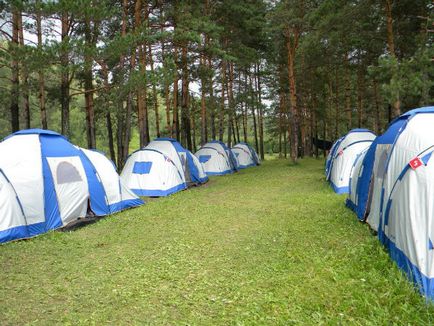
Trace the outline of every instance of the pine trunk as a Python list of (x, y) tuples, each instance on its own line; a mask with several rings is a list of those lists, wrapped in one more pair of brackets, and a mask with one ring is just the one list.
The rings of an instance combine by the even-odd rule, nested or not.
[[(40, 110), (41, 123), (42, 129), (48, 129), (47, 116), (46, 108), (45, 93), (45, 80), (44, 73), (43, 69), (41, 64), (41, 66), (38, 70), (38, 82), (39, 90), (38, 95)], [(38, 6), (36, 16), (37, 38), (38, 49), (41, 54), (43, 50), (42, 47), (42, 32), (41, 19), (42, 21), (40, 5), (42, 4), (38, 0)]]
[(154, 72), (154, 62), (152, 52), (152, 46), (153, 45), (149, 44), (149, 59), (152, 77), (152, 82), (153, 102), (154, 106), (155, 120), (156, 134), (158, 138), (161, 136), (160, 131), (160, 121), (158, 103), (158, 95), (155, 77)]
[(193, 153), (197, 151), (196, 136), (196, 123), (195, 118), (196, 120), (196, 103), (194, 100), (193, 96), (190, 96), (191, 99), (193, 99), (192, 103), (190, 125), (191, 125), (192, 137), (192, 151)]
[[(247, 143), (248, 143), (248, 132), (247, 128), (248, 118), (248, 106), (247, 101), (244, 100), (242, 103), (242, 114), (243, 132), (244, 142)], [(248, 86), (247, 72), (245, 72), (244, 89), (244, 94), (248, 94), (249, 93)]]
[(181, 113), (182, 117), (182, 134), (183, 142), (184, 146), (186, 146), (188, 150), (192, 151), (193, 150), (192, 146), (191, 133), (190, 119), (189, 104), (189, 75), (188, 68), (187, 47), (186, 43), (182, 48), (181, 56), (182, 74), (182, 101), (181, 105), (182, 111)]
[(85, 16), (85, 44), (87, 48), (87, 51), (85, 51), (84, 64), (84, 70), (83, 74), (84, 82), (85, 99), (86, 117), (86, 125), (88, 148), (91, 149), (96, 149), (96, 138), (95, 131), (94, 118), (93, 79), (92, 71), (93, 59), (90, 53), (94, 45), (91, 30), (91, 21), (89, 16)]
[(364, 115), (363, 108), (363, 93), (364, 83), (363, 79), (362, 72), (363, 71), (359, 70), (358, 77), (358, 88), (357, 94), (358, 114), (358, 128), (361, 128), (363, 125), (363, 117), (364, 119), (363, 113)]
[(233, 64), (232, 61), (229, 65), (229, 79), (227, 84), (228, 104), (228, 142), (227, 144), (230, 149), (232, 146), (232, 136), (235, 136), (234, 129), (234, 109), (235, 111), (234, 102), (233, 90), (234, 70)]
[[(139, 44), (138, 49), (139, 65), (139, 69), (140, 75), (142, 79), (138, 87), (137, 94), (137, 107), (140, 147), (146, 146), (149, 142), (148, 114), (147, 109), (147, 77), (146, 68), (147, 64), (146, 51), (146, 44)], [(142, 25), (142, 12), (143, 6), (141, 0), (136, 0), (135, 5), (135, 11), (134, 15), (135, 19), (135, 32), (136, 34), (140, 33), (140, 29)], [(147, 9), (146, 7), (144, 20), (147, 21)]]
[[(392, 10), (393, 0), (385, 0), (386, 21), (387, 39), (388, 50), (390, 55), (394, 58), (396, 58), (394, 38), (393, 25), (393, 21)], [(393, 116), (396, 117), (401, 114), (401, 103), (400, 99), (399, 90), (396, 90), (396, 98), (392, 99), (393, 103), (392, 102), (393, 108)], [(397, 79), (398, 71), (398, 67), (394, 67), (392, 73), (392, 74)]]
[[(293, 30), (292, 32), (288, 32), (286, 43), (288, 55), (288, 78), (289, 82), (290, 104), (291, 127), (290, 142), (291, 159), (293, 163), (296, 163), (298, 158), (298, 110), (297, 105), (296, 82), (295, 71), (294, 67), (295, 59), (295, 53), (298, 46), (298, 40), (299, 34), (298, 30)], [(293, 36), (294, 40), (291, 40), (291, 33)]]
[[(108, 105), (106, 115), (107, 130), (109, 146), (110, 157), (113, 162), (115, 162), (116, 157), (115, 156), (114, 144), (113, 133), (113, 128), (111, 116), (110, 111)], [(109, 77), (108, 69), (107, 64), (103, 61), (101, 62), (100, 62), (103, 79), (104, 85), (104, 93), (107, 95), (110, 90)]]
[[(129, 153), (129, 146), (131, 127), (132, 98), (132, 94), (130, 90), (127, 95), (126, 101), (123, 98), (118, 102), (117, 123), (117, 163), (118, 171), (121, 171)], [(125, 38), (127, 33), (128, 8), (129, 0), (123, 0), (122, 5), (122, 17), (121, 34), (122, 38)], [(120, 71), (119, 75), (121, 84), (124, 80), (123, 73), (125, 69), (125, 57), (122, 53), (120, 56)], [(132, 67), (135, 61), (135, 52), (132, 52), (131, 59), (129, 66), (129, 74), (131, 77)], [(125, 103), (126, 102), (126, 107), (124, 107)]]
[(250, 86), (251, 102), (251, 108), (253, 123), (254, 134), (255, 144), (255, 149), (258, 154), (259, 152), (259, 144), (258, 139), (257, 124), (255, 108), (255, 98), (254, 86), (251, 74), (249, 71)]
[(259, 134), (259, 147), (261, 160), (264, 160), (264, 129), (263, 116), (262, 95), (261, 79), (260, 75), (261, 73), (259, 64), (257, 64), (256, 75), (257, 82), (258, 102), (259, 110), (258, 114)]
[[(166, 111), (166, 128), (168, 132), (172, 133), (171, 130), (172, 130), (171, 125), (170, 111), (171, 107), (170, 94), (169, 84), (166, 78), (164, 78), (164, 92)], [(161, 42), (161, 53), (163, 64), (163, 69), (167, 69), (166, 62), (165, 40), (162, 37)], [(164, 18), (160, 25), (160, 32), (163, 33), (164, 29)]]
[(344, 62), (345, 82), (346, 82), (345, 89), (345, 104), (346, 108), (345, 109), (347, 113), (347, 130), (351, 130), (352, 128), (352, 118), (351, 97), (351, 82), (349, 68), (349, 61), (348, 54), (345, 54), (344, 58)]
[(11, 56), (11, 93), (10, 104), (11, 122), (11, 126), (12, 132), (16, 132), (20, 129), (19, 122), (19, 90), (20, 86), (19, 77), (19, 64), (17, 56), (18, 56), (17, 52), (19, 45), (19, 24), (21, 13), (18, 9), (14, 7), (12, 14), (12, 32), (11, 49), (14, 51)]
[(375, 103), (375, 122), (374, 129), (376, 134), (379, 135), (381, 132), (381, 126), (380, 107), (380, 103), (378, 89), (378, 83), (376, 79), (374, 77), (373, 82), (374, 101)]
[(340, 116), (340, 112), (339, 93), (339, 86), (340, 86), (339, 82), (339, 78), (338, 69), (336, 69), (335, 74), (335, 117), (336, 121), (335, 128), (335, 138), (337, 139), (339, 135)]
[[(206, 99), (206, 84), (205, 80), (206, 80), (205, 76), (202, 75), (201, 80), (201, 145), (203, 145), (208, 142), (207, 120)], [(204, 74), (205, 66), (205, 57), (204, 53), (201, 53), (200, 62), (200, 64), (202, 68), (202, 74)], [(205, 39), (205, 45), (206, 43), (206, 37)]]
[(174, 48), (174, 54), (175, 66), (176, 66), (173, 85), (173, 112), (172, 133), (172, 137), (175, 137), (179, 142), (180, 138), (179, 126), (178, 109), (178, 83), (179, 79), (178, 74), (178, 49), (175, 45)]
[[(30, 105), (29, 86), (28, 77), (29, 77), (27, 65), (24, 61), (21, 64), (23, 85), (22, 87), (23, 105), (23, 109), (25, 128), (30, 130), (30, 123), (31, 119), (30, 112)], [(19, 43), (21, 48), (24, 47), (24, 33), (22, 21), (22, 15), (19, 15), (18, 25), (19, 33)]]
[[(213, 82), (213, 78), (214, 77), (210, 76), (209, 83), (209, 100), (210, 106), (209, 104), (211, 123), (211, 137), (213, 141), (214, 139), (215, 141), (217, 132), (216, 133), (215, 112), (216, 108), (215, 110), (216, 105), (214, 97), (214, 91), (213, 86), (214, 88)], [(212, 61), (211, 57), (209, 55), (208, 60), (208, 68), (213, 71)]]
[(60, 55), (61, 71), (61, 83), (60, 87), (61, 99), (60, 98), (61, 106), (61, 126), (62, 134), (66, 136), (66, 137), (70, 137), (70, 88), (69, 65), (69, 55), (68, 50), (69, 44), (69, 32), (70, 24), (68, 15), (66, 12), (62, 12), (61, 19), (61, 38), (62, 46)]
[(221, 104), (219, 114), (219, 140), (223, 142), (224, 130), (224, 119), (225, 103), (225, 99), (226, 79), (226, 63), (223, 59), (222, 63), (221, 74)]

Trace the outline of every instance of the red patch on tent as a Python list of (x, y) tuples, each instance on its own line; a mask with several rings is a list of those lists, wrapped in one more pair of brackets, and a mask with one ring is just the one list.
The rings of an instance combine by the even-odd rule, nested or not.
[(410, 167), (414, 170), (415, 170), (421, 166), (423, 165), (423, 163), (419, 157), (416, 157), (412, 159), (409, 163)]

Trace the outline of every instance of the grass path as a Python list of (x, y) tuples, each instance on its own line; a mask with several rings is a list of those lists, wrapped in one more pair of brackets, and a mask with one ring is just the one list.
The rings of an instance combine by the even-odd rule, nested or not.
[(335, 195), (324, 181), (322, 161), (305, 160), (295, 167), (282, 160), (271, 160), (259, 167), (246, 170), (231, 176), (215, 177), (205, 186), (176, 194), (170, 197), (151, 201), (144, 207), (118, 214), (70, 233), (55, 232), (27, 241), (21, 241), (0, 246), (0, 325), (30, 324), (43, 325), (56, 324), (153, 324), (157, 325), (190, 324), (194, 325), (263, 324), (277, 325), (304, 324), (349, 324), (353, 325), (416, 324), (426, 325), (434, 322), (434, 307), (429, 307), (395, 266), (366, 226), (356, 221), (355, 216), (344, 205), (344, 197)]

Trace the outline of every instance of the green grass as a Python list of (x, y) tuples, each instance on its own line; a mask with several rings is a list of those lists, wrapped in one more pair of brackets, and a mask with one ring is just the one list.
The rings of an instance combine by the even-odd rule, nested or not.
[(207, 185), (179, 193), (167, 198), (149, 201), (146, 206), (109, 217), (99, 222), (69, 233), (54, 232), (31, 240), (6, 244), (0, 247), (0, 324), (30, 324), (43, 325), (56, 324), (153, 324), (158, 325), (189, 324), (257, 324), (282, 325), (347, 324), (356, 325), (417, 324), (426, 325), (433, 322), (434, 307), (428, 305), (396, 267), (366, 226), (358, 222), (352, 212), (343, 205), (345, 197), (335, 195), (323, 179), (323, 161), (305, 160), (294, 166), (283, 160), (271, 160), (256, 168), (252, 168), (230, 176), (213, 177)]

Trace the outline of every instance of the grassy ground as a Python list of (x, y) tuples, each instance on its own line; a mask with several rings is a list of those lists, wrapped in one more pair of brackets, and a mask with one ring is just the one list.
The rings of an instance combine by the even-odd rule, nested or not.
[(344, 197), (335, 195), (324, 181), (322, 161), (305, 160), (295, 167), (283, 160), (272, 160), (257, 168), (252, 168), (230, 176), (215, 177), (205, 186), (176, 194), (168, 198), (150, 201), (146, 206), (109, 217), (99, 222), (69, 233), (54, 232), (31, 240), (12, 243), (0, 247), (0, 324), (115, 324), (225, 324), (268, 324), (272, 325), (309, 324), (349, 324), (353, 325), (416, 324), (426, 325), (434, 322), (434, 307), (427, 305), (391, 261), (366, 226), (356, 221), (355, 216), (344, 205)]

